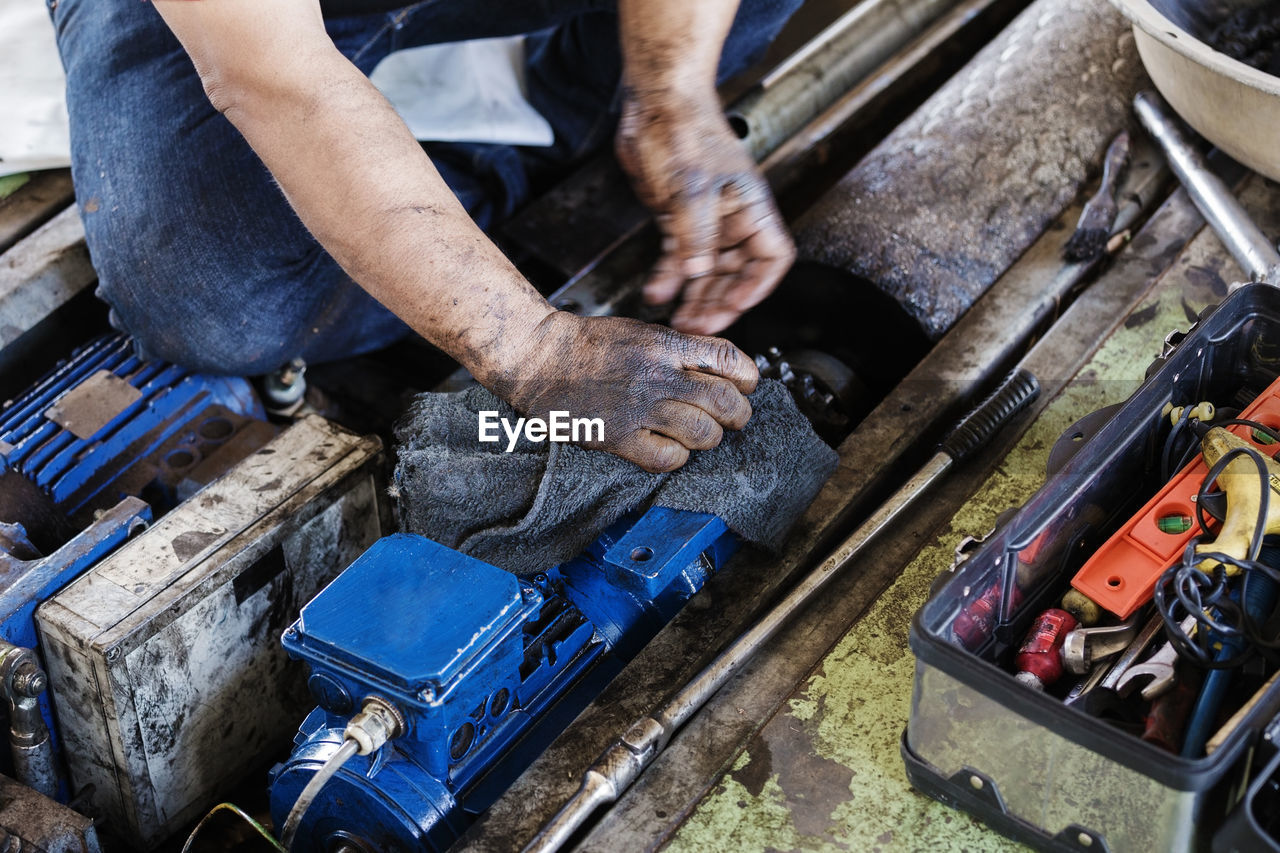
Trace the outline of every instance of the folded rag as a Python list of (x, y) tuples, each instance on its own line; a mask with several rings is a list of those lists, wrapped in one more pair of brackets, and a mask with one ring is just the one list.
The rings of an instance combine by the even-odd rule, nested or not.
[(652, 505), (716, 514), (745, 541), (777, 551), (791, 526), (834, 470), (839, 456), (816, 435), (781, 382), (764, 379), (750, 398), (754, 413), (743, 431), (727, 431), (716, 449), (692, 453), (688, 462), (675, 472), (654, 475), (612, 454), (567, 443), (533, 442), (521, 436), (508, 454), (506, 438), (496, 444), (478, 442), (478, 412), (495, 411), (514, 422), (517, 413), (479, 385), (451, 394), (426, 393), (417, 397), (395, 432), (399, 443), (394, 482), (401, 527), (517, 574), (536, 574), (577, 555), (610, 525), (631, 510)]

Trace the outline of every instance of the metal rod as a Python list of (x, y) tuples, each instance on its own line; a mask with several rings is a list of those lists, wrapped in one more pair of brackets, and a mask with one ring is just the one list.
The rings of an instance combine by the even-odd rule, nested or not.
[(1182, 123), (1158, 94), (1152, 91), (1144, 91), (1135, 95), (1134, 108), (1142, 124), (1161, 146), (1172, 169), (1185, 187), (1193, 202), (1252, 281), (1276, 284), (1280, 275), (1280, 254), (1256, 225), (1230, 190), (1208, 167), (1204, 158), (1192, 144)]
[(866, 0), (853, 7), (792, 55), (728, 108), (728, 116), (756, 160), (762, 159), (925, 29), (960, 0)]
[(871, 541), (926, 492), (956, 463), (982, 447), (1001, 427), (1037, 397), (1040, 388), (1034, 376), (1021, 369), (1009, 375), (1000, 387), (957, 426), (930, 460), (754, 626), (740, 636), (658, 710), (633, 724), (585, 773), (579, 790), (524, 848), (524, 853), (549, 853), (560, 849), (593, 812), (602, 806), (615, 802), (664, 748), (676, 731), (696, 713), (727, 681), (845, 566), (851, 563)]
[(908, 82), (934, 52), (942, 47), (980, 15), (992, 9), (1000, 0), (962, 0), (910, 40), (902, 48), (790, 135), (762, 158), (760, 164), (777, 195), (795, 186), (820, 157), (820, 147), (852, 125), (856, 125), (860, 114), (895, 86)]

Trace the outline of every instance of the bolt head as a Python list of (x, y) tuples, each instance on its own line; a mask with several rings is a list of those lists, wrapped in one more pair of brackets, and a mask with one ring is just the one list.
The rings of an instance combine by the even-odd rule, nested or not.
[(43, 692), (47, 686), (47, 675), (33, 663), (27, 662), (19, 667), (12, 677), (12, 689), (17, 695), (34, 698)]

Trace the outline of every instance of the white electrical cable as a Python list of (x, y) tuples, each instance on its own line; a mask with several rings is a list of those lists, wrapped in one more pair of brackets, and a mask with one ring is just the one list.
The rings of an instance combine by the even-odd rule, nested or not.
[(282, 845), (291, 851), (296, 832), (304, 815), (320, 791), (333, 775), (353, 756), (359, 752), (360, 745), (356, 739), (347, 736), (339, 750), (330, 757), (304, 788), (291, 810), (285, 822), (280, 839)]

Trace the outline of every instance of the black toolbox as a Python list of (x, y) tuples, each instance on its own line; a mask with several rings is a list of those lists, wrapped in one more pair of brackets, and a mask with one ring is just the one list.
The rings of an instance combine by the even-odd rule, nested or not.
[[(1267, 732), (1280, 711), (1280, 683), (1271, 688), (1213, 754), (1197, 759), (1180, 758), (1059, 699), (1018, 684), (1006, 666), (1037, 613), (1055, 606), (1083, 561), (1162, 486), (1152, 458), (1162, 407), (1210, 401), (1223, 405), (1265, 388), (1280, 375), (1280, 288), (1249, 284), (1203, 314), (1189, 333), (1154, 362), (1143, 385), (1087, 438), (1042, 488), (967, 558), (939, 579), (910, 626), (910, 643), (917, 659), (911, 714), (901, 748), (912, 785), (947, 804), (970, 811), (1003, 833), (1045, 850), (1104, 851), (1280, 850), (1273, 834), (1280, 816), (1280, 763)], [(975, 643), (972, 616), (984, 596), (996, 603), (992, 620)]]

